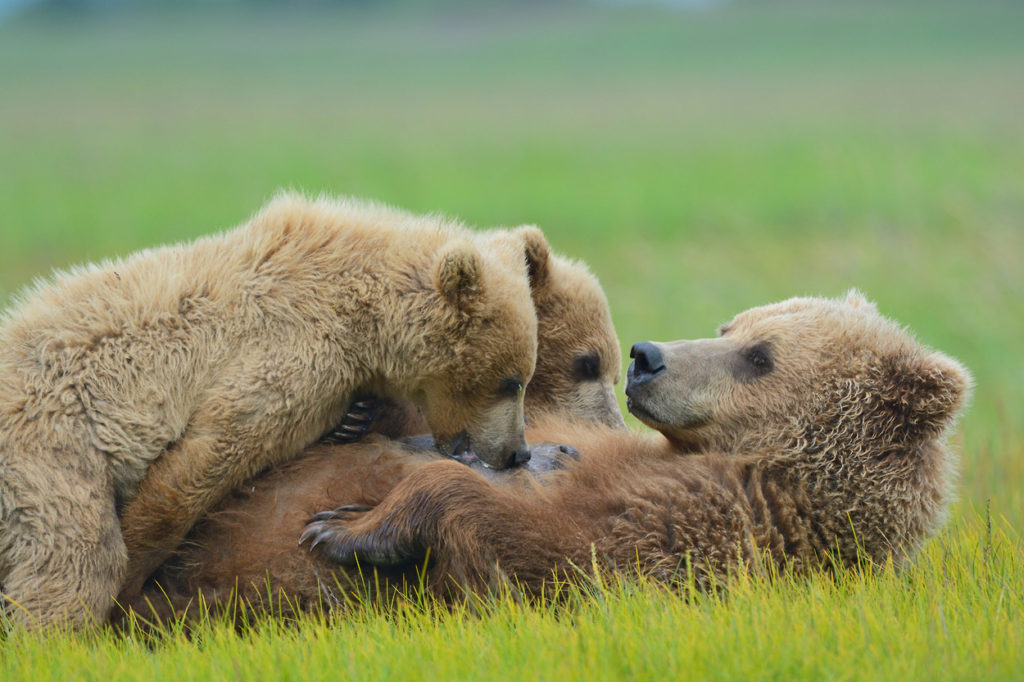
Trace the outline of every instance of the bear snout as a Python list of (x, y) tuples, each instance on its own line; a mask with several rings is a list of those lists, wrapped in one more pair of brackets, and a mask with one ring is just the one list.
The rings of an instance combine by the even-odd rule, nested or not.
[(518, 448), (511, 452), (508, 459), (507, 468), (523, 465), (530, 461), (532, 454), (528, 446), (525, 445)]
[(633, 345), (630, 351), (630, 357), (634, 359), (629, 369), (629, 383), (642, 383), (650, 380), (666, 370), (661, 350), (652, 342), (640, 342)]

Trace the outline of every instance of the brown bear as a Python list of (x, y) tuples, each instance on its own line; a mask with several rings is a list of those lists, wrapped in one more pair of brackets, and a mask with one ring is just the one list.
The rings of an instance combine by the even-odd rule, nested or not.
[[(352, 563), (358, 558), (365, 573), (373, 563), (382, 582), (417, 584), (416, 570), (429, 550), (428, 585), (442, 596), (467, 587), (484, 590), (497, 576), (510, 575), (529, 591), (540, 591), (557, 572), (571, 579), (592, 568), (642, 572), (670, 582), (691, 572), (701, 587), (726, 577), (731, 567), (769, 560), (781, 569), (806, 570), (833, 556), (845, 564), (866, 558), (906, 560), (941, 523), (950, 499), (955, 461), (943, 441), (966, 400), (971, 378), (954, 360), (926, 350), (854, 292), (844, 300), (798, 299), (745, 312), (720, 329), (720, 339), (635, 345), (627, 390), (631, 411), (670, 438), (554, 421), (529, 428), (530, 438), (571, 444), (583, 452), (576, 458), (553, 451), (565, 469), (548, 474), (539, 487), (517, 472), (479, 472), (404, 444), (375, 437), (335, 457), (336, 448), (324, 448), (255, 482), (203, 522), (189, 544), (158, 577), (166, 594), (156, 588), (131, 606), (141, 613), (184, 613), (200, 591), (211, 605), (225, 605), (236, 586), (244, 602), (260, 602), (275, 612), (341, 603), (349, 586), (366, 589)], [(317, 545), (314, 552), (294, 551), (293, 536), (310, 510), (347, 502), (347, 506), (318, 516), (306, 529), (306, 546)], [(510, 478), (500, 484), (480, 474)], [(543, 459), (536, 449), (531, 466)]]
[(532, 375), (536, 352), (536, 318), (530, 297), (526, 254), (546, 246), (476, 235), (461, 225), (435, 217), (417, 217), (375, 204), (281, 195), (238, 228), (187, 244), (145, 251), (117, 261), (76, 269), (36, 288), (7, 314), (0, 333), (0, 582), (15, 620), (44, 625), (67, 619), (75, 625), (105, 616), (122, 585), (130, 595), (180, 542), (197, 518), (240, 482), (272, 464), (289, 460), (338, 422), (354, 394), (367, 393), (413, 400), (422, 405), (439, 447), (449, 452), (468, 446), (486, 463), (499, 468), (529, 457), (523, 434), (523, 386)]
[(631, 412), (668, 436), (670, 445), (640, 440), (628, 433), (576, 428), (560, 436), (585, 454), (529, 493), (494, 484), (458, 463), (443, 461), (426, 464), (397, 484), (381, 503), (369, 510), (357, 503), (315, 516), (302, 537), (325, 557), (346, 565), (379, 566), (389, 570), (422, 562), (429, 552), (428, 586), (442, 594), (485, 588), (506, 575), (531, 594), (542, 590), (556, 574), (571, 580), (590, 570), (637, 572), (670, 582), (691, 577), (700, 588), (723, 583), (738, 565), (800, 571), (823, 564), (850, 565), (862, 560), (906, 562), (943, 521), (950, 501), (956, 462), (944, 440), (966, 400), (972, 380), (956, 361), (923, 347), (854, 291), (844, 300), (799, 298), (747, 311), (722, 327), (717, 338), (635, 346), (627, 390)]
[[(244, 484), (199, 523), (178, 552), (161, 567), (143, 595), (120, 602), (139, 613), (185, 612), (190, 601), (200, 590), (209, 605), (223, 604), (235, 589), (249, 603), (265, 598), (269, 572), (277, 589), (287, 591), (290, 601), (310, 605), (334, 592), (334, 579), (319, 580), (333, 575), (338, 566), (306, 551), (295, 551), (296, 539), (312, 513), (340, 499), (377, 503), (409, 471), (438, 458), (430, 451), (374, 437), (358, 447), (318, 444), (293, 461)], [(544, 250), (541, 241), (527, 236), (536, 228), (524, 227), (496, 238), (520, 237), (532, 249), (528, 254), (532, 294), (538, 321), (538, 356), (534, 375), (526, 387), (524, 406), (527, 419), (535, 421), (554, 415), (561, 419), (620, 428), (625, 426), (613, 393), (620, 371), (619, 347), (603, 289), (585, 266)], [(388, 404), (383, 417), (386, 432), (397, 435), (422, 433), (419, 413)], [(538, 472), (556, 465), (571, 449), (540, 445), (522, 471)], [(340, 434), (342, 441), (363, 434), (358, 427), (366, 415), (359, 411), (351, 422), (352, 432)], [(115, 607), (115, 618), (121, 619), (123, 610)], [(484, 475), (499, 475), (483, 468)]]

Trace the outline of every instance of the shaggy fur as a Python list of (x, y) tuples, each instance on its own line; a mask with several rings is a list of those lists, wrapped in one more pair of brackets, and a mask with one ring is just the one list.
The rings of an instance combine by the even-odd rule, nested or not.
[(198, 517), (243, 480), (270, 465), (290, 459), (336, 423), (357, 391), (421, 402), (439, 445), (451, 450), (465, 431), (479, 456), (498, 467), (524, 452), (521, 385), (532, 375), (536, 350), (536, 317), (530, 301), (524, 241), (477, 237), (461, 226), (436, 218), (419, 218), (372, 204), (305, 199), (287, 194), (276, 199), (241, 227), (188, 244), (142, 252), (122, 260), (80, 269), (39, 286), (8, 313), (0, 335), (0, 582), (16, 619), (37, 624), (104, 618), (122, 583), (130, 595), (175, 548)]
[[(159, 576), (171, 599), (151, 591), (158, 613), (183, 609), (197, 592), (222, 601), (237, 583), (245, 599), (288, 593), (300, 607), (336, 600), (337, 590), (355, 582), (354, 560), (378, 566), (379, 576), (396, 584), (414, 577), (413, 569), (429, 551), (428, 586), (443, 597), (467, 588), (481, 590), (510, 575), (529, 592), (540, 592), (556, 573), (571, 580), (592, 569), (637, 572), (670, 582), (691, 576), (701, 588), (724, 579), (740, 565), (802, 571), (831, 560), (842, 566), (866, 560), (907, 562), (943, 521), (951, 496), (956, 461), (943, 442), (969, 395), (970, 376), (947, 356), (926, 350), (856, 293), (843, 300), (797, 299), (745, 312), (723, 327), (721, 338), (660, 345), (665, 365), (657, 373), (630, 368), (630, 404), (635, 413), (672, 438), (555, 422), (531, 428), (530, 438), (571, 443), (583, 453), (536, 486), (517, 476), (511, 485), (495, 482), (464, 466), (381, 439), (345, 448), (350, 456), (334, 458), (329, 479), (317, 482), (300, 470), (330, 456), (327, 450), (285, 469), (225, 507), (180, 555), (180, 569)], [(348, 507), (318, 516), (306, 529), (307, 545), (316, 544), (313, 553), (295, 552), (289, 538), (310, 510), (344, 502)], [(754, 349), (768, 356), (771, 366), (752, 361)]]
[(956, 361), (926, 350), (856, 293), (843, 300), (795, 299), (743, 313), (723, 328), (720, 338), (667, 347), (663, 366), (644, 391), (629, 391), (633, 406), (652, 422), (697, 453), (683, 458), (636, 445), (628, 434), (581, 432), (569, 440), (587, 454), (549, 486), (527, 496), (512, 493), (451, 462), (432, 462), (398, 484), (380, 505), (368, 512), (346, 509), (316, 518), (305, 534), (328, 557), (345, 564), (401, 565), (422, 560), (428, 549), (434, 562), (429, 575), (431, 587), (444, 591), (455, 577), (462, 587), (484, 588), (501, 570), (531, 591), (539, 591), (554, 571), (570, 578), (580, 567), (639, 572), (668, 581), (689, 570), (701, 586), (724, 580), (737, 565), (756, 566), (763, 558), (780, 570), (804, 570), (830, 555), (839, 563), (909, 559), (942, 522), (951, 496), (954, 462), (943, 440), (969, 393), (970, 377)]

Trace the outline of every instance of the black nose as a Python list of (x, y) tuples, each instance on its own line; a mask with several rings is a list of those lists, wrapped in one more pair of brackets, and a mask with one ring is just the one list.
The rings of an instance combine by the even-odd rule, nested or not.
[(531, 451), (527, 448), (520, 448), (511, 453), (508, 460), (508, 467), (520, 466), (530, 461), (532, 456)]
[(641, 342), (633, 345), (630, 352), (630, 357), (634, 359), (634, 366), (633, 377), (637, 379), (645, 377), (650, 378), (660, 373), (665, 370), (662, 354), (656, 345), (650, 342)]

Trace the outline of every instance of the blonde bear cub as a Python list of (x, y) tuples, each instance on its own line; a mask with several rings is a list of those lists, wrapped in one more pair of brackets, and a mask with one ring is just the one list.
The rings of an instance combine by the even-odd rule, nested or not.
[(435, 217), (418, 217), (370, 203), (279, 195), (241, 227), (186, 244), (143, 251), (120, 260), (80, 268), (34, 287), (7, 313), (0, 329), (0, 585), (11, 619), (33, 626), (103, 621), (120, 590), (129, 597), (178, 544), (199, 517), (237, 484), (268, 466), (291, 459), (340, 419), (354, 395), (363, 392), (413, 401), (421, 406), (441, 450), (469, 447), (489, 465), (500, 468), (530, 457), (523, 435), (523, 386), (533, 374), (536, 352), (536, 317), (530, 295), (527, 254), (547, 248), (539, 231), (527, 230), (519, 241), (474, 234), (459, 224)]

